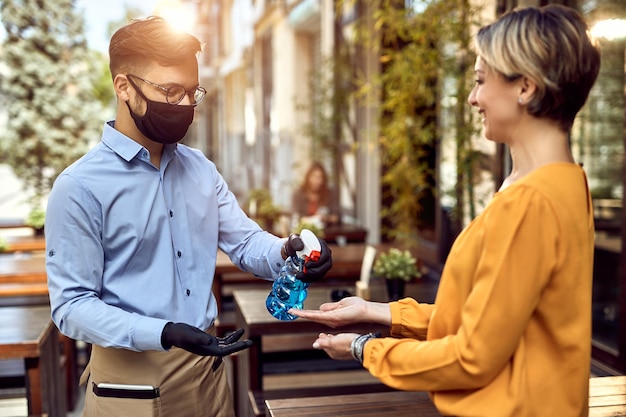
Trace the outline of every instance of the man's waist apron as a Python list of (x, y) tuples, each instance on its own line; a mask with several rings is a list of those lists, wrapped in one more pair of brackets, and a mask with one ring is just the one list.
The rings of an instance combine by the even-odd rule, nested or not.
[[(234, 417), (234, 408), (225, 370), (220, 358), (196, 355), (174, 346), (169, 352), (151, 351), (137, 352), (124, 349), (109, 348), (93, 345), (90, 360), (80, 381), (87, 384), (85, 402), (84, 417), (153, 417), (186, 417), (209, 416)], [(215, 334), (214, 326), (206, 332)]]

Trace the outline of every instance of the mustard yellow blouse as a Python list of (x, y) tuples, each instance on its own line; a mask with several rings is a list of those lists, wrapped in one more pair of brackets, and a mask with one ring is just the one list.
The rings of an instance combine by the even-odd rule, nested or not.
[(408, 298), (390, 304), (392, 316), (391, 338), (373, 339), (365, 345), (364, 364), (370, 373), (386, 384), (399, 389), (430, 391), (435, 405), (443, 415), (456, 416), (496, 417), (587, 416), (590, 368), (592, 271), (594, 240), (593, 212), (584, 170), (575, 164), (558, 163), (539, 168), (495, 195), (487, 207), (457, 238), (447, 259), (434, 305), (423, 304)]

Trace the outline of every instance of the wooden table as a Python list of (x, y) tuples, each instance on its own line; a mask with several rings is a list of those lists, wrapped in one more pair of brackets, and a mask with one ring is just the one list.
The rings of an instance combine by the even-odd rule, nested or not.
[(290, 417), (294, 416), (305, 417), (367, 416), (404, 417), (442, 417), (425, 392), (410, 392), (396, 391), (394, 392), (387, 392), (332, 396), (266, 400), (265, 403), (267, 416), (274, 417)]
[[(263, 373), (262, 369), (263, 337), (274, 335), (297, 334), (316, 334), (329, 331), (327, 326), (304, 319), (298, 319), (291, 321), (281, 321), (271, 316), (266, 309), (265, 301), (271, 287), (269, 282), (266, 290), (236, 290), (234, 294), (236, 323), (236, 327), (245, 329), (244, 337), (253, 341), (252, 347), (243, 351), (238, 355), (237, 396), (240, 403), (242, 398), (247, 398), (250, 393), (263, 393)], [(314, 283), (309, 289), (308, 296), (304, 303), (305, 308), (318, 308), (322, 303), (331, 301), (330, 296), (331, 290), (327, 288), (316, 288)], [(387, 328), (383, 326), (370, 324), (360, 324), (355, 326), (335, 328), (332, 332), (351, 331), (362, 333), (375, 331), (388, 332)]]
[(51, 320), (49, 306), (26, 306), (24, 307), (0, 307), (0, 360), (7, 359), (23, 359), (26, 371), (26, 385), (28, 409), (28, 414), (41, 414), (46, 413), (51, 417), (66, 417), (66, 394), (62, 371), (58, 331)]
[(338, 225), (327, 226), (324, 230), (324, 235), (323, 237), (326, 242), (330, 244), (338, 243), (338, 240), (343, 239), (347, 243), (364, 243), (367, 236), (367, 229), (359, 226), (353, 225), (342, 224)]
[(622, 249), (622, 241), (621, 236), (612, 236), (600, 234), (597, 234), (595, 240), (595, 247), (603, 250), (621, 255)]
[(5, 282), (12, 277), (20, 277), (37, 281), (43, 279), (45, 281), (46, 274), (45, 257), (41, 255), (19, 255), (5, 254), (0, 256), (0, 277), (4, 283)]
[(23, 256), (18, 256), (14, 254), (5, 254), (0, 256), (0, 297), (15, 297), (48, 296), (47, 278), (45, 266), (45, 257), (41, 255)]
[(626, 376), (611, 376), (609, 377), (598, 377), (590, 378), (589, 417), (613, 417), (626, 416)]
[(332, 253), (333, 267), (326, 275), (324, 278), (325, 281), (333, 281), (331, 280), (344, 281), (347, 279), (357, 281), (359, 278), (363, 258), (367, 244), (363, 243), (351, 243), (344, 246), (340, 246), (335, 244), (330, 244), (329, 247)]
[[(267, 416), (274, 417), (289, 417), (293, 416), (304, 417), (330, 417), (350, 415), (363, 416), (407, 417), (411, 416), (428, 417), (436, 417), (441, 416), (432, 403), (425, 392), (409, 392), (397, 391), (390, 392), (332, 396), (265, 400)], [(626, 376), (615, 376), (613, 377), (598, 377), (590, 378), (589, 417), (613, 417), (626, 416)]]
[[(332, 244), (328, 245), (332, 252), (333, 262), (333, 266), (323, 279), (324, 283), (348, 282), (353, 283), (359, 279), (363, 256), (367, 245), (364, 243), (353, 243), (343, 246)], [(224, 284), (229, 282), (238, 284), (247, 283), (263, 283), (263, 280), (248, 273), (243, 272), (232, 263), (227, 255), (221, 251), (217, 251), (216, 266), (213, 287), (213, 291), (220, 309), (221, 309)]]
[[(365, 249), (367, 245), (364, 243), (354, 243), (341, 246), (334, 244), (330, 244), (329, 247), (332, 251), (333, 267), (325, 277), (324, 280), (337, 279), (344, 279), (348, 276), (358, 279)], [(220, 279), (223, 274), (242, 271), (233, 264), (225, 253), (218, 251), (216, 262), (216, 269), (215, 271), (216, 279)]]
[(45, 251), (45, 236), (11, 236), (5, 238), (9, 246), (2, 253), (26, 252), (30, 252)]
[[(0, 308), (18, 306), (49, 306), (47, 279), (45, 268), (45, 257), (40, 255), (18, 256), (7, 254), (0, 256)], [(61, 344), (65, 358), (66, 387), (67, 395), (67, 403), (71, 408), (75, 403), (78, 393), (77, 358), (76, 344), (74, 340), (59, 334), (58, 338)]]
[[(47, 295), (47, 278), (45, 266), (45, 256), (38, 254), (30, 256), (15, 256), (11, 254), (0, 255), (0, 296)], [(362, 243), (355, 243), (342, 246), (330, 244), (333, 255), (333, 267), (325, 277), (324, 281), (334, 281), (357, 280), (359, 276), (362, 260), (366, 245)], [(218, 251), (216, 262), (214, 291), (220, 305), (224, 274), (232, 273), (244, 273), (232, 263), (225, 253)], [(26, 247), (33, 248), (38, 244), (42, 245), (41, 241), (22, 241), (23, 245), (19, 246), (16, 240), (16, 248), (21, 247), (24, 252)], [(250, 280), (256, 282), (264, 282), (250, 274)], [(45, 250), (45, 241), (42, 246)]]
[(24, 219), (20, 218), (2, 218), (4, 219), (0, 219), (0, 229), (17, 228), (26, 228), (31, 226), (26, 225)]

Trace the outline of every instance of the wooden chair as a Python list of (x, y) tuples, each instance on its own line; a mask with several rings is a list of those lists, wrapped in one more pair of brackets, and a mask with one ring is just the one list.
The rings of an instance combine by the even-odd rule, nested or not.
[(377, 251), (376, 247), (370, 245), (366, 246), (362, 262), (359, 281), (357, 281), (356, 286), (356, 295), (361, 297), (367, 300), (370, 299), (371, 292), (370, 291), (370, 283), (372, 268), (376, 255)]

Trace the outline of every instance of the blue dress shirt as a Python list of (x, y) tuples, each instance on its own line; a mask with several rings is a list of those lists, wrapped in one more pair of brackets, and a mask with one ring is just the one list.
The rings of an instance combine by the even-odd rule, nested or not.
[(160, 339), (163, 328), (168, 321), (187, 323), (202, 329), (209, 328), (218, 313), (212, 287), (218, 246), (241, 269), (267, 279), (275, 279), (283, 262), (280, 249), (284, 240), (264, 231), (244, 213), (214, 164), (199, 151), (180, 144), (165, 145), (159, 169), (151, 163), (149, 152), (136, 142), (114, 129), (113, 121), (104, 125), (102, 141), (80, 159), (66, 169), (56, 180), (48, 201), (46, 221), (46, 262), (52, 317), (61, 332), (72, 338), (107, 347), (119, 347), (138, 351), (163, 350)]

